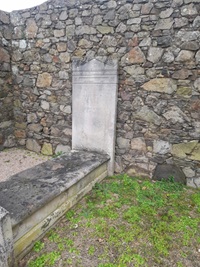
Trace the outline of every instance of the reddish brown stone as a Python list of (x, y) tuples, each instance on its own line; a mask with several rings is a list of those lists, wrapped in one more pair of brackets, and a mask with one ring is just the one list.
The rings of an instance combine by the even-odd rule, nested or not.
[(58, 56), (53, 56), (53, 61), (54, 63), (58, 63), (59, 61), (59, 60)]
[(29, 95), (29, 97), (30, 101), (35, 102), (36, 101), (38, 97), (35, 95)]
[(141, 14), (150, 14), (151, 9), (153, 8), (153, 4), (151, 3), (146, 3), (148, 4), (144, 4), (142, 5)]
[(152, 36), (157, 37), (162, 36), (162, 31), (160, 30), (155, 30), (152, 32)]
[(22, 130), (15, 130), (15, 137), (18, 139), (26, 138), (26, 132)]
[(122, 90), (121, 95), (122, 100), (127, 101), (125, 100), (130, 100), (130, 94), (124, 91), (123, 92)]
[(42, 47), (44, 44), (45, 43), (41, 40), (37, 40), (36, 44), (34, 45), (37, 47)]
[(169, 136), (170, 133), (171, 135), (171, 131), (173, 130), (169, 129), (161, 129), (160, 133), (164, 136)]
[[(134, 86), (135, 86), (135, 81), (132, 79), (126, 79), (124, 82), (125, 85)], [(123, 90), (124, 90), (124, 89), (123, 88)]]
[(28, 38), (32, 38), (36, 37), (37, 32), (38, 28), (35, 21), (33, 19), (29, 19), (27, 22), (26, 33), (26, 37)]
[(144, 63), (145, 59), (145, 57), (143, 53), (139, 47), (137, 47), (139, 46), (135, 47), (132, 49), (131, 50), (126, 56), (126, 58), (127, 62), (133, 64), (137, 64)]
[(0, 134), (0, 145), (2, 145), (4, 143), (3, 136), (4, 135)]
[(46, 118), (42, 118), (40, 122), (41, 125), (45, 127), (47, 125), (46, 122)]
[(199, 113), (200, 109), (200, 100), (197, 100), (193, 102), (191, 106), (191, 110), (194, 111), (198, 111)]
[(10, 62), (10, 54), (9, 56), (8, 50), (7, 52), (4, 48), (0, 48), (0, 62)]
[(24, 71), (29, 71), (30, 69), (31, 68), (27, 65), (24, 66)]
[(128, 45), (129, 47), (133, 47), (138, 46), (139, 40), (138, 42), (138, 38), (139, 37), (135, 36), (130, 40), (129, 39)]

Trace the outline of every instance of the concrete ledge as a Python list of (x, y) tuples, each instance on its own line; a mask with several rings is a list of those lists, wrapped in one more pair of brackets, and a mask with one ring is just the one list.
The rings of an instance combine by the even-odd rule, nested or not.
[(11, 177), (7, 181), (0, 183), (0, 205), (4, 207), (9, 212), (11, 219), (12, 230), (14, 242), (14, 251), (16, 260), (23, 257), (30, 249), (36, 240), (42, 237), (45, 233), (59, 218), (88, 192), (92, 189), (93, 185), (107, 176), (107, 165), (110, 158), (106, 155), (94, 152), (75, 151), (36, 166)]

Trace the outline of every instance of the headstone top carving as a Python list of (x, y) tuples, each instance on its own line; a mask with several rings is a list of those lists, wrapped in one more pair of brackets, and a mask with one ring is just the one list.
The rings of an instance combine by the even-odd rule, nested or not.
[(117, 60), (110, 60), (104, 61), (104, 62), (97, 59), (92, 59), (94, 60), (88, 61), (75, 60), (73, 64), (73, 83), (81, 83), (85, 82), (90, 83), (95, 83), (99, 82), (104, 84), (107, 83), (111, 84), (116, 84), (117, 82), (117, 75), (116, 75), (118, 68)]
[(73, 71), (75, 71), (77, 69), (82, 69), (82, 68), (88, 71), (91, 70), (98, 69), (96, 70), (101, 70), (105, 69), (109, 70), (117, 69), (118, 67), (118, 63), (116, 59), (109, 59), (102, 61), (104, 60), (97, 59), (93, 59), (89, 61), (85, 60), (75, 59), (73, 61)]

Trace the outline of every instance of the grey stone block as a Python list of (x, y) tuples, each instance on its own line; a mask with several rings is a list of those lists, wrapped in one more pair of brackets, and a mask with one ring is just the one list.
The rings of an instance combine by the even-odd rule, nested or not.
[(91, 190), (95, 183), (100, 181), (107, 176), (107, 165), (109, 158), (107, 155), (94, 152), (74, 151), (43, 163), (10, 177), (7, 181), (0, 183), (0, 205), (9, 211), (9, 215), (4, 209), (0, 210), (0, 267), (12, 266), (12, 264), (5, 264), (3, 263), (10, 260), (12, 253), (12, 230), (13, 228), (14, 249), (16, 260), (20, 259), (28, 252), (35, 241), (39, 238), (60, 218), (64, 215), (64, 213), (76, 203), (87, 193)]
[(80, 152), (71, 152), (58, 158), (53, 159), (26, 170), (15, 175), (11, 176), (9, 180), (0, 183), (0, 205), (9, 211), (13, 228), (17, 224), (53, 198), (71, 186), (84, 176), (84, 173), (88, 173), (109, 159), (107, 155), (93, 152)]
[(4, 267), (13, 266), (13, 239), (11, 222), (9, 214), (4, 208), (0, 206), (0, 267)]
[(174, 181), (176, 182), (180, 182), (181, 183), (186, 184), (186, 179), (185, 175), (181, 169), (177, 166), (173, 164), (158, 164), (153, 175), (153, 178), (151, 179), (161, 181), (163, 179), (168, 179), (170, 177), (174, 177)]

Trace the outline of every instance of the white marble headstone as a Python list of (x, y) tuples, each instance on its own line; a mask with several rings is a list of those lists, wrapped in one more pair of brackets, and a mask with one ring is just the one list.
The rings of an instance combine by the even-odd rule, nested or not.
[(109, 175), (112, 175), (114, 171), (115, 145), (116, 127), (117, 99), (118, 77), (118, 67), (117, 60), (106, 61), (105, 63), (95, 59), (88, 62), (79, 61), (77, 60), (73, 62), (73, 81), (72, 104), (72, 149), (77, 150), (89, 150), (102, 152), (108, 154), (110, 157), (110, 162), (108, 168)]

